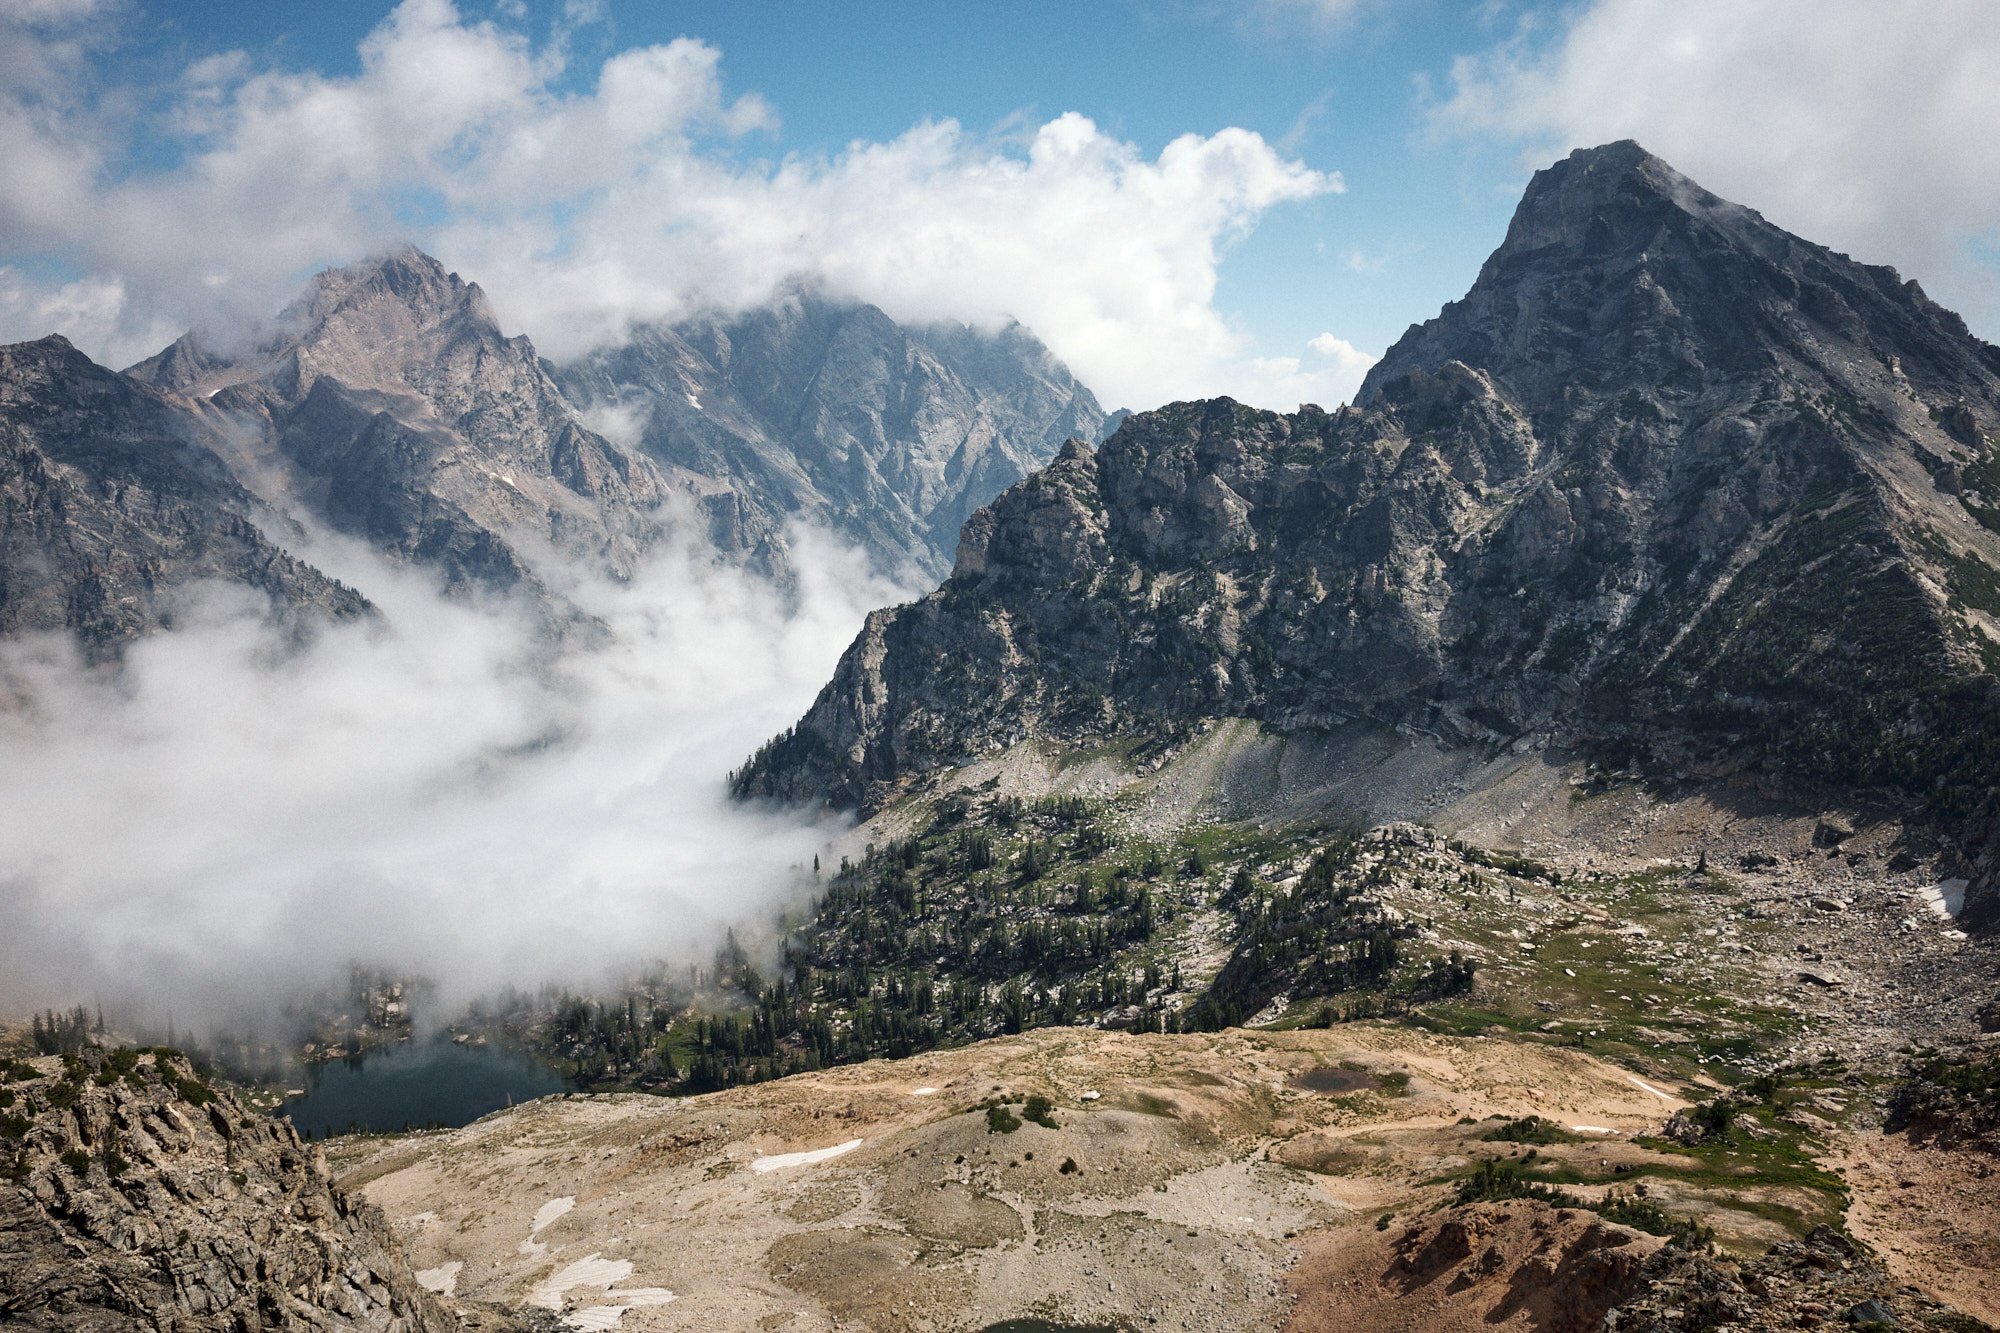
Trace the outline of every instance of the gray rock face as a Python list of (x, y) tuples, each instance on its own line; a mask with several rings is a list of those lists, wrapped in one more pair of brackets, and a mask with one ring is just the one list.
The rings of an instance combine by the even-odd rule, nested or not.
[(739, 793), (872, 807), (911, 777), (1022, 738), (1177, 734), (1205, 717), (1248, 716), (1282, 729), (1319, 729), (1362, 718), (1476, 746), (1549, 736), (1671, 773), (1758, 766), (1801, 783), (1895, 787), (1949, 821), (1988, 805), (2000, 744), (2000, 520), (1934, 482), (1941, 468), (1985, 478), (2000, 430), (2000, 354), (1893, 272), (1854, 263), (1715, 198), (1630, 143), (1581, 152), (1539, 174), (1470, 294), (1408, 333), (1368, 377), (1355, 408), (1277, 415), (1217, 399), (1134, 416), (1099, 450), (1077, 445), (966, 523), (954, 577), (927, 599), (873, 618), (807, 716), (738, 774)]
[[(0, 630), (69, 627), (99, 651), (164, 623), (175, 585), (211, 576), (267, 590), (283, 609), (358, 615), (363, 599), (286, 554), (252, 523), (253, 491), (274, 513), (309, 514), (398, 558), (436, 570), (449, 588), (526, 588), (563, 631), (583, 623), (542, 581), (551, 560), (626, 578), (671, 526), (674, 497), (693, 497), (719, 549), (783, 580), (795, 573), (785, 529), (795, 517), (816, 521), (866, 548), (885, 571), (932, 580), (948, 569), (947, 542), (970, 512), (1046, 460), (1070, 433), (1096, 438), (1104, 417), (1093, 397), (1025, 330), (903, 329), (877, 310), (796, 296), (749, 315), (641, 331), (558, 378), (525, 338), (503, 337), (480, 290), (413, 249), (321, 274), (261, 345), (225, 356), (190, 334), (118, 378), (57, 340), (5, 350), (0, 398), (0, 537), (9, 558), (0, 580)], [(585, 425), (595, 408), (637, 423), (614, 439)]]
[(338, 528), (401, 557), (438, 567), (448, 582), (506, 586), (527, 580), (535, 563), (553, 553), (625, 577), (661, 532), (655, 509), (668, 495), (660, 469), (583, 427), (527, 338), (503, 338), (481, 291), (418, 251), (403, 250), (374, 263), (324, 272), (279, 322), (286, 333), (238, 357), (217, 357), (190, 335), (127, 373), (258, 424), (262, 437), (232, 461)]
[(333, 1186), (320, 1152), (299, 1140), (288, 1121), (252, 1114), (228, 1094), (201, 1086), (183, 1059), (148, 1054), (119, 1069), (94, 1049), (66, 1075), (45, 1060), (38, 1076), (9, 1083), (8, 1133), (0, 1146), (0, 1319), (8, 1328), (91, 1333), (146, 1329), (188, 1333), (254, 1329), (442, 1333), (462, 1326), (445, 1304), (422, 1289), (397, 1253), (381, 1214)]
[(0, 348), (0, 633), (68, 629), (95, 656), (111, 655), (119, 644), (171, 621), (174, 588), (202, 578), (240, 584), (266, 594), (284, 618), (359, 616), (370, 609), (362, 596), (285, 553), (258, 524), (252, 496), (236, 482), (216, 451), (223, 441), (212, 420), (175, 399), (98, 366), (59, 337)]
[(788, 566), (785, 525), (798, 516), (821, 523), (867, 549), (882, 569), (935, 580), (947, 572), (957, 531), (969, 513), (1051, 458), (1065, 437), (1097, 439), (1105, 416), (1095, 400), (1034, 337), (1016, 325), (993, 335), (960, 326), (906, 328), (876, 309), (795, 293), (747, 315), (637, 328), (625, 345), (594, 354), (561, 374), (565, 390), (587, 408), (625, 414), (636, 446), (700, 499), (715, 543), (777, 573)]

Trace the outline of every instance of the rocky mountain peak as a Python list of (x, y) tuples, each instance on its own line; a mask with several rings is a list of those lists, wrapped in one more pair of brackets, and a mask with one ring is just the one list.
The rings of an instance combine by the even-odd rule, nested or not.
[(1889, 267), (1868, 265), (1784, 231), (1747, 207), (1719, 198), (1629, 140), (1573, 153), (1533, 176), (1500, 247), (1487, 260), (1468, 294), (1404, 335), (1370, 372), (1355, 401), (1364, 408), (1398, 401), (1416, 373), (1438, 371), (1453, 360), (1490, 375), (1500, 396), (1543, 425), (1568, 414), (1575, 391), (1636, 392), (1655, 402), (1690, 401), (1756, 381), (1805, 380), (1826, 393), (1873, 393), (1903, 382), (1921, 394), (1955, 394), (1967, 379), (1982, 380), (2000, 370), (2000, 352), (1970, 337), (1963, 322)]
[(1104, 413), (1090, 393), (1034, 336), (1017, 325), (991, 331), (953, 324), (905, 326), (874, 306), (795, 286), (760, 308), (729, 315), (707, 313), (673, 325), (638, 325), (623, 346), (602, 349), (563, 371), (562, 387), (574, 402), (628, 424), (640, 450), (696, 492), (717, 545), (777, 573), (788, 563), (785, 527), (794, 516), (820, 523), (865, 547), (885, 571), (931, 580), (949, 568), (953, 540), (971, 511), (1047, 460), (1069, 436), (1100, 438)]
[(348, 321), (398, 320), (420, 328), (434, 328), (464, 319), (489, 326), (496, 323), (482, 288), (447, 270), (439, 260), (413, 247), (403, 246), (365, 262), (323, 271), (281, 321), (320, 336)]
[(1578, 252), (1644, 249), (1663, 229), (1707, 225), (1741, 230), (1763, 221), (1755, 212), (1712, 194), (1630, 139), (1578, 151), (1535, 174), (1515, 211), (1504, 242), (1492, 261), (1557, 244)]
[(1465, 297), (1407, 333), (1373, 371), (1352, 410), (1268, 414), (1225, 400), (1177, 404), (1131, 418), (1093, 456), (1071, 451), (967, 521), (955, 575), (938, 593), (876, 622), (799, 727), (737, 775), (739, 792), (871, 806), (909, 779), (1021, 740), (1180, 736), (1206, 720), (1249, 717), (1283, 735), (1326, 734), (1351, 723), (1434, 734), (1451, 746), (1559, 744), (1684, 772), (1696, 763), (1903, 788), (1936, 815), (1967, 816), (1988, 799), (2000, 625), (2000, 517), (1992, 440), (2000, 437), (2000, 356), (1898, 276), (1788, 234), (1625, 142), (1573, 155), (1537, 176), (1507, 235)]

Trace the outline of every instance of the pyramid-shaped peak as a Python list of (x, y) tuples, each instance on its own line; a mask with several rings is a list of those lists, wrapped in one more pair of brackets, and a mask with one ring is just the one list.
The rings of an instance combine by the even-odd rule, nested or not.
[(1501, 253), (1560, 246), (1596, 251), (1646, 245), (1663, 227), (1679, 229), (1702, 224), (1773, 230), (1751, 210), (1718, 197), (1630, 139), (1579, 150), (1533, 175), (1511, 222)]

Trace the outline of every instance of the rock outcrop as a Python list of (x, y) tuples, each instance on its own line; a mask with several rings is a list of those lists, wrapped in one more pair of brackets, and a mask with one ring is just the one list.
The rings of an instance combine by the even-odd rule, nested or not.
[[(420, 1286), (397, 1254), (379, 1212), (332, 1185), (320, 1150), (301, 1142), (289, 1123), (249, 1112), (227, 1092), (210, 1089), (177, 1055), (89, 1050), (58, 1068), (55, 1059), (11, 1064), (0, 1122), (0, 1320), (7, 1328), (89, 1333), (144, 1329), (188, 1333), (259, 1329), (439, 1333), (461, 1328), (460, 1319)], [(483, 1326), (508, 1327), (497, 1315)]]
[(795, 292), (747, 314), (636, 328), (624, 344), (592, 354), (561, 373), (564, 389), (602, 421), (621, 421), (630, 441), (697, 497), (716, 545), (776, 572), (789, 567), (786, 526), (797, 518), (818, 523), (867, 549), (881, 569), (934, 582), (947, 572), (959, 527), (971, 512), (1048, 460), (1070, 435), (1097, 440), (1105, 418), (1093, 396), (1026, 330), (1014, 325), (993, 334), (961, 326), (903, 327), (876, 308)]
[(1296, 733), (1363, 720), (1473, 746), (1570, 743), (1611, 766), (1693, 777), (1747, 766), (1794, 784), (1891, 789), (1957, 829), (1975, 828), (2000, 765), (2000, 519), (1934, 482), (1943, 469), (1983, 482), (2000, 434), (2000, 353), (1898, 276), (1810, 244), (1705, 191), (1629, 142), (1580, 152), (1538, 174), (1470, 294), (1406, 335), (1371, 373), (1354, 407), (1280, 415), (1217, 399), (1133, 416), (1098, 450), (1079, 443), (966, 523), (954, 577), (929, 598), (873, 618), (807, 716), (738, 774), (738, 793), (873, 808), (910, 778), (1030, 737), (1179, 736), (1204, 718), (1243, 717)]
[(369, 612), (364, 597), (293, 557), (269, 536), (251, 495), (236, 481), (217, 451), (224, 443), (213, 425), (172, 397), (97, 366), (58, 335), (0, 349), (0, 634), (66, 629), (94, 656), (108, 656), (127, 640), (173, 622), (177, 590), (200, 579), (238, 585), (267, 596), (282, 617), (301, 623), (315, 616), (350, 618)]

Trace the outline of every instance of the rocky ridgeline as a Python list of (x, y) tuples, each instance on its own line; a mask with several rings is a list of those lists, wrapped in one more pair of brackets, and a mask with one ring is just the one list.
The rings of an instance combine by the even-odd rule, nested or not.
[(1601, 1220), (1584, 1210), (1519, 1201), (1462, 1205), (1402, 1231), (1382, 1283), (1389, 1294), (1408, 1302), (1442, 1290), (1462, 1304), (1472, 1304), (1484, 1288), (1491, 1323), (1522, 1315), (1545, 1333), (1694, 1333), (1815, 1328), (1928, 1329), (1972, 1333), (1987, 1326), (1898, 1283), (1867, 1249), (1833, 1228), (1817, 1226), (1801, 1238), (1780, 1242), (1754, 1258), (1734, 1259), (1706, 1247), (1666, 1244), (1632, 1228)]
[(170, 397), (96, 365), (60, 336), (0, 348), (0, 571), (0, 634), (68, 629), (95, 655), (173, 621), (172, 589), (195, 580), (222, 580), (260, 591), (287, 619), (349, 618), (369, 612), (364, 598), (280, 549), (288, 533), (267, 534), (254, 513), (254, 501), (214, 452), (221, 439)]
[(420, 1286), (398, 1256), (380, 1214), (332, 1185), (323, 1156), (298, 1138), (288, 1121), (252, 1114), (228, 1092), (207, 1087), (175, 1053), (85, 1050), (80, 1056), (9, 1064), (0, 1100), (0, 1325), (65, 1332), (143, 1328), (188, 1333), (257, 1329), (370, 1330), (379, 1333), (445, 1333), (462, 1327), (460, 1319)]
[(179, 588), (200, 579), (241, 585), (270, 597), (282, 616), (355, 616), (367, 601), (291, 554), (308, 518), (432, 572), (450, 589), (524, 589), (564, 629), (579, 621), (547, 574), (551, 561), (626, 579), (668, 535), (682, 504), (692, 505), (720, 553), (784, 582), (796, 574), (789, 527), (804, 519), (866, 549), (883, 571), (920, 581), (943, 577), (963, 518), (1049, 458), (1068, 434), (1097, 439), (1105, 418), (1094, 397), (1026, 330), (899, 326), (876, 308), (797, 294), (742, 316), (643, 328), (564, 371), (546, 362), (526, 336), (506, 337), (480, 287), (408, 248), (318, 276), (261, 341), (223, 351), (193, 332), (120, 375), (98, 366), (59, 337), (0, 348), (0, 632), (68, 630), (96, 657), (172, 622)]
[(1606, 1333), (1694, 1333), (1727, 1327), (1746, 1331), (1809, 1328), (1928, 1329), (1973, 1333), (1987, 1326), (1897, 1281), (1883, 1269), (1876, 1257), (1836, 1230), (1821, 1225), (1799, 1240), (1781, 1242), (1756, 1258), (1739, 1262), (1672, 1246), (1659, 1249), (1638, 1267), (1631, 1283), (1599, 1326)]
[(2000, 466), (2000, 353), (1891, 270), (1866, 266), (1784, 232), (1626, 143), (1582, 151), (1538, 174), (1471, 292), (1392, 347), (1349, 409), (1273, 414), (1220, 398), (1133, 416), (1099, 449), (1071, 442), (1053, 463), (966, 522), (953, 578), (925, 600), (872, 616), (807, 716), (737, 775), (738, 793), (877, 808), (911, 779), (1033, 736), (1067, 741), (1186, 735), (1206, 718), (1245, 717), (1290, 734), (1364, 723), (1427, 732), (1456, 747), (1576, 745), (1611, 767), (1700, 780), (1747, 769), (1808, 790), (1892, 789), (1959, 833), (1968, 860), (1991, 876), (1992, 774), (2000, 764), (2000, 531), (1969, 482)]
[(716, 545), (777, 573), (791, 563), (789, 524), (803, 517), (868, 550), (881, 568), (936, 582), (948, 573), (960, 526), (974, 509), (1047, 462), (1069, 436), (1100, 439), (1105, 417), (1096, 400), (1032, 334), (1017, 325), (991, 333), (955, 326), (901, 326), (877, 308), (794, 291), (764, 307), (728, 319), (708, 315), (673, 326), (639, 325), (622, 344), (595, 352), (560, 372), (565, 392), (590, 411), (626, 417), (636, 446), (697, 498)]

